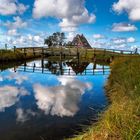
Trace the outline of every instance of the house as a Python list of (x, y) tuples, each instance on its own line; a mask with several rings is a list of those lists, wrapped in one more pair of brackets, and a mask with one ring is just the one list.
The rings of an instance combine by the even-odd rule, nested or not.
[(92, 48), (83, 34), (81, 35), (77, 34), (76, 37), (75, 36), (72, 42), (72, 46), (73, 45), (80, 48), (81, 47), (86, 48), (90, 48), (88, 49)]

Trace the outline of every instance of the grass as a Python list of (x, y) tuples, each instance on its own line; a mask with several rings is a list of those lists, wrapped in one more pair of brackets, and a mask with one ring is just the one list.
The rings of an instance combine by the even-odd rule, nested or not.
[(35, 56), (31, 53), (27, 53), (26, 56), (22, 53), (19, 51), (15, 51), (15, 52), (11, 50), (0, 50), (0, 61), (9, 62), (9, 61), (12, 62), (10, 61), (14, 62), (18, 61), (22, 61), (26, 59), (30, 59), (35, 58), (40, 56), (38, 55)]
[(88, 129), (85, 133), (75, 137), (69, 140), (140, 140), (140, 57), (138, 56), (132, 56), (130, 57), (120, 57), (115, 59), (111, 65), (112, 70), (107, 84), (106, 87), (107, 95), (110, 101), (110, 104), (107, 109), (101, 116), (98, 122), (89, 128)]
[[(109, 52), (99, 51), (101, 50), (96, 50), (96, 58), (98, 59), (105, 60), (109, 59), (112, 55), (114, 56), (114, 60), (111, 65), (111, 69), (112, 69), (106, 88), (108, 99), (109, 97), (110, 104), (107, 109), (101, 116), (98, 122), (89, 128), (87, 129), (85, 133), (75, 137), (70, 140), (140, 140), (140, 56), (136, 56), (122, 55), (115, 53), (113, 54)], [(24, 60), (26, 56), (19, 51), (14, 52), (2, 50), (0, 52), (0, 61), (11, 61)], [(84, 54), (81, 48), (81, 53), (80, 59), (93, 60), (95, 52), (89, 50), (85, 53)], [(32, 53), (27, 53), (26, 58), (26, 59), (30, 59), (35, 57)], [(71, 52), (76, 52), (76, 50), (72, 48)]]

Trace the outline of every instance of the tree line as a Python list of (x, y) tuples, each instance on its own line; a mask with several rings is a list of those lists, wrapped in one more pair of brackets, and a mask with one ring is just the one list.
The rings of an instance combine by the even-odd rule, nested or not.
[(72, 42), (69, 41), (67, 44), (66, 39), (65, 33), (61, 32), (57, 32), (55, 33), (54, 33), (46, 38), (45, 40), (44, 38), (44, 44), (48, 45), (48, 47), (55, 46), (63, 46), (72, 45)]

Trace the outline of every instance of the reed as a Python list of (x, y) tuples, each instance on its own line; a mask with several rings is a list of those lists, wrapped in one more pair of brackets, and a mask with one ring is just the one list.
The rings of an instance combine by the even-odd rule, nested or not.
[(130, 57), (120, 57), (115, 59), (111, 65), (112, 70), (108, 80), (108, 82), (106, 86), (106, 93), (109, 99), (110, 103), (110, 104), (105, 112), (100, 117), (98, 122), (92, 126), (88, 128), (84, 134), (80, 134), (80, 135), (73, 138), (70, 140), (140, 140), (140, 57), (138, 56), (132, 56)]

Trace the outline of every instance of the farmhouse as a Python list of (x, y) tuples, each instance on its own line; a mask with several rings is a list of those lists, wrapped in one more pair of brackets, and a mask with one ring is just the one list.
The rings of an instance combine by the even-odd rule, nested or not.
[(76, 37), (75, 36), (72, 42), (73, 45), (77, 47), (90, 48), (88, 49), (92, 48), (83, 34), (81, 35), (77, 34)]

